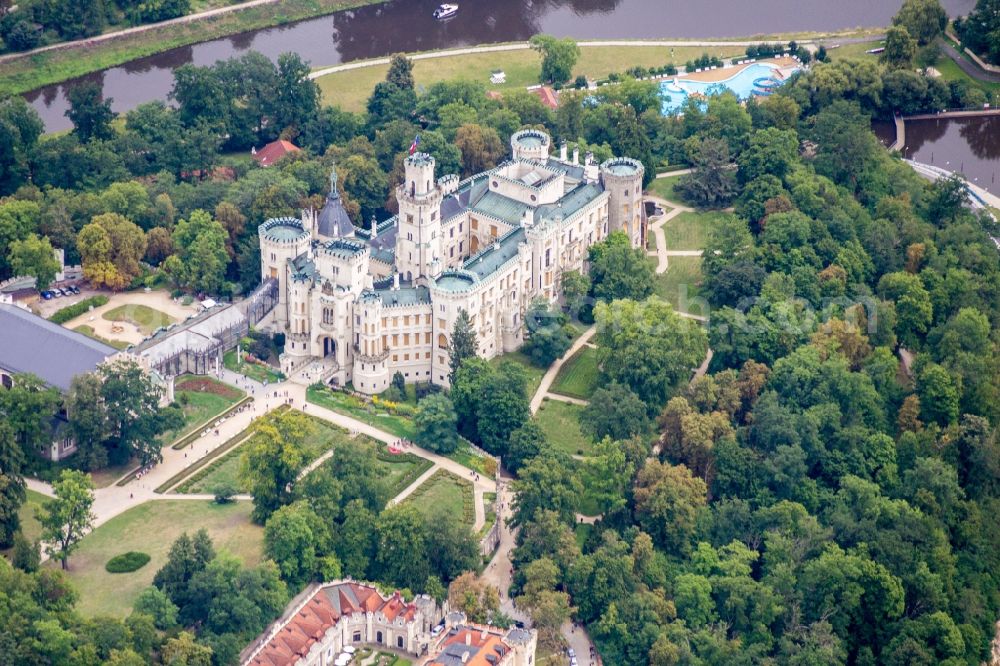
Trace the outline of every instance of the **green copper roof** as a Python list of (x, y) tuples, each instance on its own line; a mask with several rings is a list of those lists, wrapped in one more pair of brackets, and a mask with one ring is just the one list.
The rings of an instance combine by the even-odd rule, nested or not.
[(468, 259), (464, 265), (465, 269), (475, 274), (481, 279), (488, 277), (518, 254), (518, 245), (525, 240), (525, 232), (523, 227), (519, 227), (500, 238), (496, 249), (492, 246)]
[(503, 221), (515, 227), (520, 224), (524, 212), (532, 207), (520, 202), (492, 191), (487, 191), (476, 201), (471, 205), (470, 209)]
[(568, 218), (600, 196), (603, 191), (597, 184), (587, 183), (578, 186), (562, 197), (558, 203), (562, 205), (552, 204), (540, 206), (536, 213), (537, 219), (551, 218), (560, 213), (564, 219)]

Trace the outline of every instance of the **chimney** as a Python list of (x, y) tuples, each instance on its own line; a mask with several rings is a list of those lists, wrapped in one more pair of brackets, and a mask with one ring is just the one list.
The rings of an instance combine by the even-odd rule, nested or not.
[(377, 232), (377, 221), (374, 213), (371, 219), (371, 240), (375, 239)]
[(574, 165), (578, 165), (579, 163), (579, 146), (575, 146), (573, 150), (573, 155), (572, 164)]
[(589, 151), (588, 151), (585, 156), (585, 165), (589, 165), (593, 162), (594, 158), (594, 156), (593, 152)]
[(567, 162), (567, 143), (564, 139), (560, 145), (560, 161), (564, 163)]
[(471, 645), (471, 634), (472, 634), (471, 630), (467, 629), (465, 635), (465, 644), (467, 645)]
[(399, 272), (394, 272), (393, 275), (393, 290), (399, 290), (400, 286)]
[(464, 651), (461, 658), (461, 663), (464, 664), (468, 663), (469, 657), (470, 659), (471, 653), (468, 651)]

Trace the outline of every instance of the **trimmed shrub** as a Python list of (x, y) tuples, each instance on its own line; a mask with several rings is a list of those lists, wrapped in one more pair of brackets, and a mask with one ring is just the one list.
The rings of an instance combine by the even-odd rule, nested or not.
[(130, 551), (113, 557), (106, 563), (105, 568), (109, 573), (128, 573), (136, 571), (146, 565), (150, 560), (150, 556), (146, 553), (134, 551)]
[(62, 324), (88, 311), (92, 306), (95, 308), (107, 304), (109, 300), (107, 296), (102, 295), (98, 295), (83, 300), (77, 303), (59, 310), (52, 315), (49, 320), (58, 324)]

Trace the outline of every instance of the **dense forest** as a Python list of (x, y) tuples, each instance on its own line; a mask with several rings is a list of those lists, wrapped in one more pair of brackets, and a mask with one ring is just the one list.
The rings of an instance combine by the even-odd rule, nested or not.
[(165, 20), (185, 15), (191, 11), (191, 0), (22, 0), (18, 2), (11, 0), (0, 0), (0, 51), (23, 51), (60, 41), (75, 40), (100, 34), (109, 28), (126, 27)]
[[(18, 98), (0, 104), (0, 277), (48, 270), (32, 262), (38, 245), (63, 248), (93, 282), (115, 288), (159, 284), (226, 295), (246, 292), (260, 280), (256, 228), (264, 219), (321, 203), (335, 163), (348, 210), (357, 225), (391, 215), (403, 158), (416, 133), (443, 173), (473, 174), (506, 159), (509, 134), (525, 126), (541, 127), (601, 159), (614, 154), (641, 158), (649, 178), (662, 163), (695, 167), (676, 190), (691, 204), (736, 210), (712, 230), (705, 252), (702, 290), (712, 314), (706, 327), (679, 316), (653, 293), (647, 258), (615, 235), (591, 250), (591, 275), (568, 275), (564, 312), (535, 312), (535, 320), (558, 322), (532, 330), (527, 352), (544, 365), (568, 345), (564, 320), (598, 322), (600, 385), (582, 419), (598, 454), (583, 462), (555, 451), (529, 417), (524, 377), (514, 365), (490, 366), (453, 347), (454, 387), (446, 399), (431, 395), (420, 427), (438, 433), (442, 423), (499, 455), (517, 475), (515, 595), (549, 643), (566, 616), (586, 625), (608, 664), (976, 664), (986, 658), (1000, 608), (1000, 254), (988, 234), (998, 234), (995, 220), (967, 208), (960, 181), (926, 182), (882, 147), (870, 131), (870, 118), (897, 109), (936, 109), (974, 93), (887, 63), (847, 60), (816, 64), (764, 100), (743, 104), (722, 91), (664, 118), (655, 85), (627, 79), (592, 96), (565, 90), (554, 113), (528, 92), (488, 98), (482, 85), (464, 81), (436, 83), (418, 95), (407, 60), (397, 57), (361, 115), (321, 106), (306, 64), (289, 55), (274, 63), (255, 53), (213, 66), (178, 68), (171, 105), (146, 103), (118, 120), (94, 87), (80, 86), (72, 94), (73, 133), (47, 138), (32, 110)], [(365, 455), (334, 460), (321, 485), (259, 492), (255, 518), (269, 526), (273, 562), (243, 570), (198, 537), (176, 544), (170, 562), (129, 620), (82, 619), (72, 610), (74, 594), (55, 570), (26, 573), (0, 563), (0, 653), (19, 663), (226, 663), (306, 579), (347, 571), (441, 597), (449, 580), (461, 587), (471, 615), (495, 619), (496, 600), (458, 573), (472, 562), (466, 535), (453, 533), (451, 559), (390, 565), (380, 549), (398, 541), (426, 553), (442, 529), (401, 509), (383, 510), (384, 496), (348, 496), (336, 474), (364, 475)], [(305, 149), (265, 170), (252, 165), (248, 149), (282, 136)], [(595, 499), (604, 518), (578, 543), (574, 516), (583, 490)], [(707, 375), (689, 380), (709, 347), (714, 355)], [(23, 440), (0, 429), (6, 449)]]

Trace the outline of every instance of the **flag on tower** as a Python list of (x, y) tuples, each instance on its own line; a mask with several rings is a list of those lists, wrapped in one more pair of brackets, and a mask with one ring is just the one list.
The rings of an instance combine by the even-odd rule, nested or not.
[(417, 134), (409, 149), (409, 154), (412, 155), (417, 151), (420, 142), (420, 138), (419, 134)]

